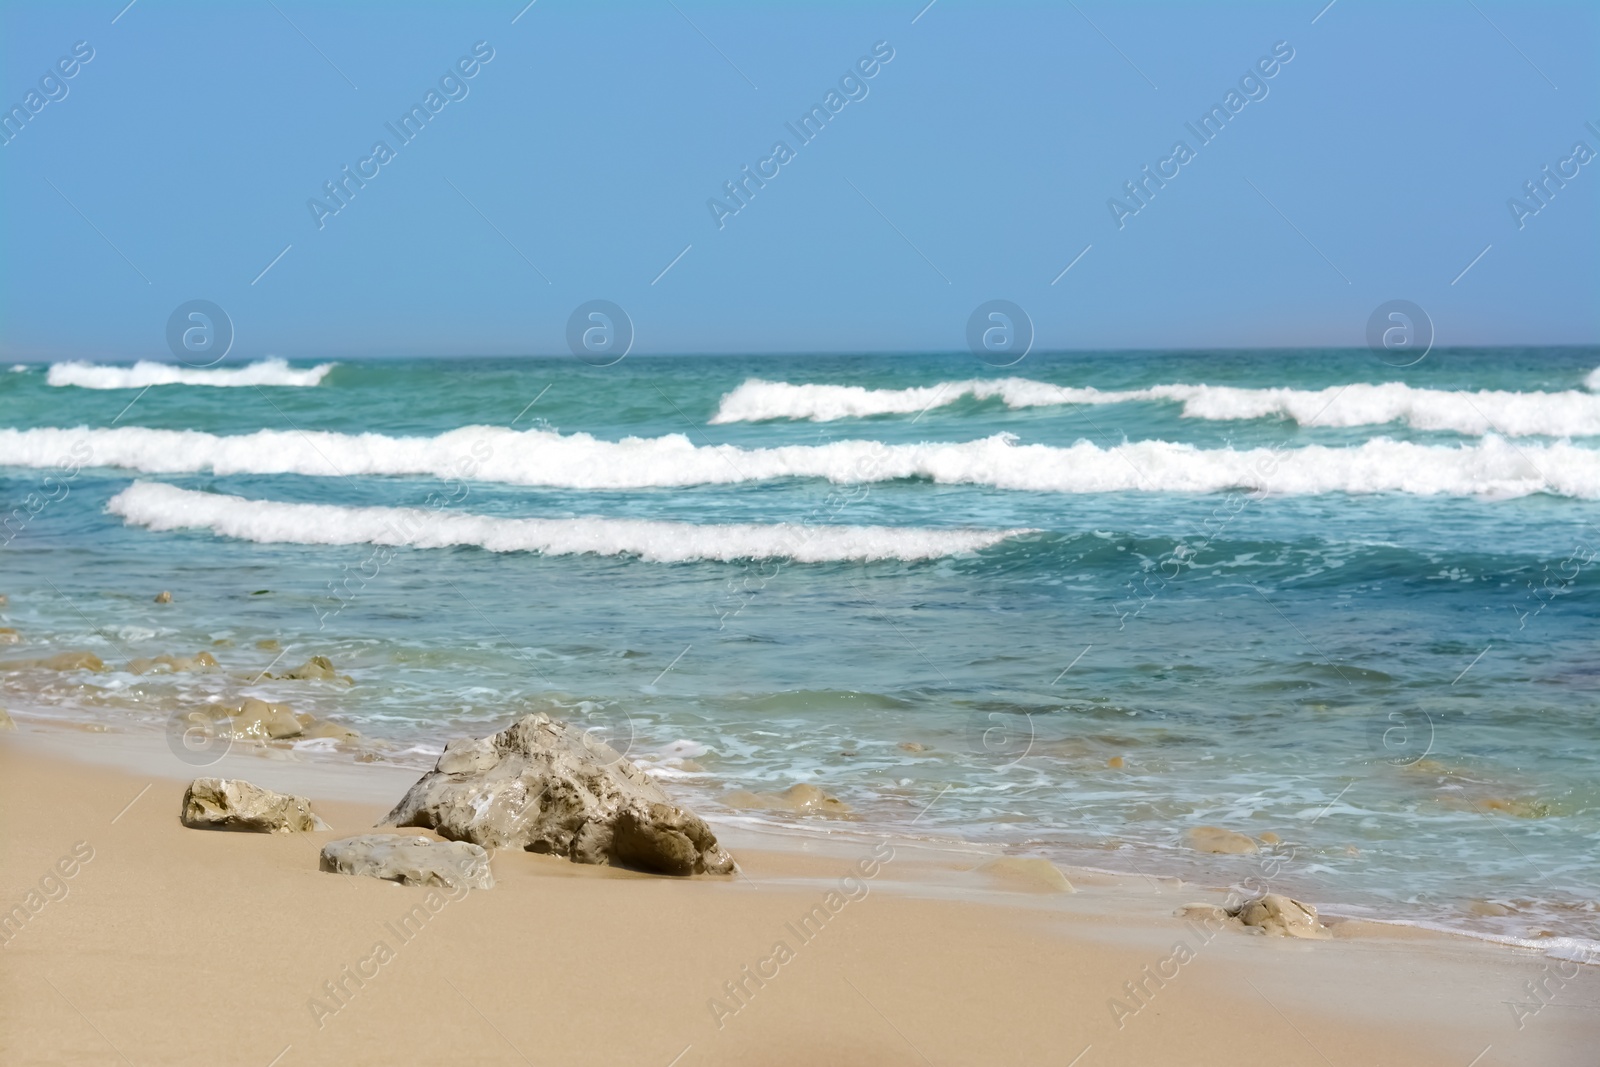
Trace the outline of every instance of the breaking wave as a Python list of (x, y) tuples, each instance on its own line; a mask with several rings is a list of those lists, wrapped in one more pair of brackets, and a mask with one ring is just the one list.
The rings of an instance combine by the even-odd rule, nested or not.
[(336, 506), (275, 502), (183, 489), (161, 483), (137, 482), (110, 499), (106, 509), (130, 523), (157, 531), (201, 528), (223, 536), (256, 542), (325, 545), (371, 544), (431, 548), (472, 545), (493, 552), (535, 552), (548, 555), (631, 555), (650, 562), (724, 561), (783, 558), (802, 563), (893, 560), (920, 561), (974, 552), (1032, 530), (976, 530), (792, 524), (700, 524), (591, 517), (560, 519), (490, 517), (435, 509)]
[(609, 441), (578, 433), (469, 426), (429, 438), (325, 432), (262, 431), (232, 436), (148, 428), (0, 429), (0, 465), (43, 468), (71, 459), (77, 466), (120, 468), (148, 473), (283, 474), (314, 476), (421, 476), (572, 489), (633, 489), (738, 484), (804, 477), (853, 484), (909, 479), (1027, 491), (1080, 493), (1128, 491), (1202, 493), (1241, 489), (1283, 494), (1396, 492), (1423, 495), (1508, 497), (1539, 493), (1600, 500), (1600, 451), (1564, 442), (1519, 445), (1494, 436), (1466, 445), (1429, 445), (1377, 437), (1358, 446), (1236, 449), (1207, 449), (1154, 439), (1104, 448), (1083, 440), (1069, 447), (1020, 443), (1009, 433), (958, 443), (887, 444), (871, 440), (838, 440), (826, 444), (752, 448), (729, 445), (698, 446), (683, 434)]
[(1401, 383), (1356, 383), (1317, 390), (1172, 384), (1133, 390), (1102, 390), (1091, 387), (1071, 387), (1017, 378), (957, 381), (906, 389), (870, 389), (858, 386), (787, 383), (750, 379), (723, 397), (712, 423), (752, 422), (785, 419), (823, 421), (886, 415), (916, 414), (966, 399), (998, 399), (1011, 409), (1071, 405), (1099, 405), (1143, 401), (1173, 401), (1183, 403), (1183, 417), (1224, 421), (1279, 417), (1307, 426), (1349, 427), (1403, 423), (1419, 430), (1481, 435), (1569, 437), (1600, 435), (1600, 372), (1599, 368), (1584, 381), (1591, 392), (1448, 391), (1414, 387)]
[(284, 359), (267, 359), (234, 369), (198, 369), (163, 363), (141, 361), (130, 366), (119, 366), (69, 362), (50, 365), (47, 377), (49, 386), (71, 386), (93, 389), (137, 389), (159, 385), (185, 385), (218, 387), (263, 386), (309, 387), (318, 385), (336, 364), (328, 363), (305, 369), (292, 368)]

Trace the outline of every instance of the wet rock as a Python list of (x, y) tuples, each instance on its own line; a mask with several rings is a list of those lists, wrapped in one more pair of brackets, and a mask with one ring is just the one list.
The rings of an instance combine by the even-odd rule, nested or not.
[(154, 602), (160, 604), (171, 604), (173, 599), (170, 591), (163, 590), (154, 597)]
[(909, 741), (899, 743), (898, 748), (911, 753), (920, 753), (931, 750), (929, 746), (919, 742)]
[(1021, 890), (1044, 892), (1070, 893), (1075, 891), (1069, 880), (1054, 864), (1044, 858), (1004, 856), (989, 861), (976, 868), (978, 872), (1003, 881), (1011, 887)]
[(0, 627), (0, 644), (15, 644), (20, 642), (21, 638), (19, 633), (16, 629), (7, 627)]
[(276, 679), (293, 680), (317, 680), (342, 681), (349, 685), (351, 678), (337, 674), (330, 659), (325, 656), (315, 655), (302, 664), (281, 674), (268, 676)]
[(1107, 767), (1110, 769), (1124, 769), (1124, 758), (1120, 756), (1112, 756), (1107, 761)]
[(238, 737), (272, 740), (296, 737), (303, 733), (306, 725), (286, 705), (270, 703), (256, 698), (246, 698), (238, 710), (231, 715), (233, 734)]
[(358, 731), (334, 722), (324, 720), (313, 722), (303, 727), (300, 737), (307, 739), (316, 739), (327, 738), (339, 741), (352, 741), (357, 739), (361, 736)]
[(848, 815), (851, 810), (847, 804), (817, 786), (807, 783), (799, 783), (780, 793), (757, 793), (746, 790), (735, 790), (722, 797), (723, 802), (731, 807), (750, 810), (790, 811), (799, 814), (821, 814)]
[(108, 670), (102, 660), (94, 654), (86, 651), (70, 651), (55, 654), (49, 657), (14, 662), (5, 665), (9, 667), (38, 667), (62, 672), (80, 670), (103, 672)]
[(531, 714), (490, 738), (451, 742), (433, 770), (414, 785), (383, 822), (434, 829), (444, 837), (490, 848), (515, 848), (570, 858), (573, 862), (625, 866), (662, 874), (733, 873), (734, 863), (701, 819), (676, 805), (638, 767), (586, 731), (542, 714)]
[(210, 652), (201, 651), (192, 656), (176, 656), (164, 654), (151, 658), (139, 658), (129, 661), (128, 670), (134, 674), (194, 672), (217, 668), (220, 664)]
[(1301, 938), (1328, 938), (1330, 933), (1319, 923), (1317, 909), (1310, 904), (1279, 894), (1268, 894), (1243, 904), (1235, 914), (1245, 926), (1259, 929), (1268, 934)]
[(277, 651), (281, 650), (281, 645), (276, 639), (266, 638), (254, 642), (257, 649), (268, 651)]
[(1198, 851), (1220, 854), (1249, 854), (1258, 852), (1258, 846), (1254, 840), (1245, 835), (1214, 826), (1202, 826), (1189, 829), (1187, 835), (1190, 845)]
[(366, 876), (395, 881), (405, 885), (490, 889), (494, 884), (487, 851), (478, 845), (460, 841), (438, 841), (414, 835), (367, 834), (328, 843), (321, 851), (319, 868), (326, 872)]
[(312, 811), (308, 799), (277, 793), (238, 779), (198, 778), (193, 781), (183, 797), (182, 823), (189, 828), (269, 833), (294, 833), (326, 828)]
[(13, 731), (17, 729), (16, 724), (9, 714), (5, 709), (0, 708), (0, 732), (7, 731)]

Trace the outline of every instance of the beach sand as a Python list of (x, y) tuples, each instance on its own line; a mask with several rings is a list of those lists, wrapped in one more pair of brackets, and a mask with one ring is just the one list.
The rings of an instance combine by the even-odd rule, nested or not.
[[(716, 825), (743, 868), (740, 877), (676, 880), (519, 853), (494, 854), (495, 888), (452, 894), (318, 871), (322, 844), (370, 829), (416, 775), (391, 767), (315, 765), (234, 755), (217, 767), (136, 773), (153, 765), (127, 737), (28, 727), (0, 738), (0, 904), (28, 911), (0, 949), (0, 1061), (9, 1064), (455, 1064), (778, 1064), (1333, 1065), (1590, 1065), (1600, 1044), (1600, 968), (1559, 963), (1532, 952), (1402, 928), (1346, 923), (1330, 941), (1299, 941), (1224, 930), (1207, 941), (1171, 912), (1182, 903), (1221, 897), (1171, 880), (1067, 871), (1078, 892), (1051, 892), (1025, 870), (974, 872), (992, 853), (873, 838), (853, 829), (787, 834)], [(331, 831), (279, 836), (186, 830), (177, 819), (184, 787), (195, 774), (224, 774), (311, 796)], [(841, 885), (863, 859), (893, 853), (869, 878)], [(795, 925), (818, 904), (829, 917), (815, 932)], [(1127, 984), (1143, 982), (1149, 995), (1130, 999)], [(724, 984), (743, 981), (742, 1000)]]

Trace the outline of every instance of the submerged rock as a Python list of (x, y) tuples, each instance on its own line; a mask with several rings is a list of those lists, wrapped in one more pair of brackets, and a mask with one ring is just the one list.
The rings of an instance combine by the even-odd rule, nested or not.
[(318, 680), (339, 681), (349, 685), (352, 681), (349, 677), (338, 674), (329, 658), (321, 655), (315, 655), (302, 664), (278, 675), (268, 675), (268, 677), (283, 680)]
[(732, 807), (750, 810), (766, 810), (787, 811), (803, 814), (824, 814), (845, 815), (851, 812), (849, 805), (817, 786), (807, 783), (799, 783), (779, 793), (757, 793), (746, 790), (735, 790), (723, 796), (722, 801)]
[(487, 851), (476, 844), (454, 841), (438, 841), (414, 835), (367, 834), (328, 843), (321, 851), (320, 869), (327, 872), (367, 876), (394, 881), (407, 885), (490, 889), (494, 884)]
[(324, 720), (313, 722), (305, 727), (299, 736), (307, 739), (328, 738), (338, 741), (353, 741), (361, 736), (358, 731), (334, 722)]
[(276, 793), (243, 780), (214, 778), (198, 778), (193, 781), (183, 797), (182, 823), (189, 828), (269, 833), (294, 833), (326, 828), (312, 811), (308, 800), (301, 797)]
[(169, 591), (163, 590), (153, 598), (155, 603), (164, 604), (172, 603), (172, 595)]
[(1014, 888), (1039, 892), (1071, 893), (1075, 891), (1069, 880), (1054, 864), (1044, 858), (1003, 856), (989, 861), (975, 869), (979, 872), (1008, 883)]
[(19, 667), (36, 667), (63, 672), (81, 670), (104, 672), (107, 668), (101, 659), (95, 654), (85, 651), (67, 651), (43, 658), (16, 661), (3, 665), (10, 668)]
[(20, 642), (21, 638), (19, 633), (16, 629), (8, 627), (0, 627), (0, 644), (15, 644)]
[(240, 707), (232, 716), (232, 732), (237, 737), (275, 740), (300, 736), (304, 731), (306, 725), (287, 705), (271, 703), (255, 698), (246, 698)]
[(1255, 841), (1246, 835), (1214, 826), (1202, 826), (1189, 829), (1187, 835), (1191, 846), (1199, 851), (1220, 854), (1249, 854), (1258, 852), (1258, 847)]
[(624, 866), (662, 874), (733, 873), (735, 864), (700, 817), (671, 803), (667, 795), (634, 764), (584, 731), (540, 713), (528, 715), (491, 738), (451, 741), (431, 772), (421, 778), (383, 821), (393, 825), (432, 828), (445, 837), (490, 848), (513, 848), (566, 857), (581, 863)]
[(210, 652), (201, 651), (192, 656), (175, 656), (168, 654), (159, 655), (153, 658), (137, 658), (129, 661), (128, 670), (135, 674), (158, 673), (176, 673), (200, 671), (219, 667), (219, 663)]

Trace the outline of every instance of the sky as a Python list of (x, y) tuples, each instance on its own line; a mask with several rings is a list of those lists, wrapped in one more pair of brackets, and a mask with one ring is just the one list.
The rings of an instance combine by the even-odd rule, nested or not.
[[(1600, 341), (1599, 164), (1575, 161), (1578, 141), (1600, 153), (1600, 5), (1489, 0), (1203, 3), (754, 2), (517, 0), (458, 4), (109, 1), (0, 4), (0, 103), (11, 117), (0, 152), (0, 359), (171, 359), (165, 335), (173, 310), (196, 298), (221, 306), (234, 326), (233, 359), (554, 354), (565, 352), (569, 317), (588, 300), (611, 300), (633, 321), (635, 354), (958, 351), (978, 305), (1008, 299), (1030, 317), (1037, 350), (1360, 346), (1375, 307), (1402, 298), (1426, 310), (1439, 345), (1584, 344)], [(371, 175), (340, 204), (323, 187), (346, 169)], [(1564, 164), (1572, 175), (1535, 202), (1523, 186)], [(724, 190), (746, 168), (770, 175), (740, 203)], [(429, 117), (407, 142), (390, 129), (416, 105)], [(1147, 168), (1170, 176), (1133, 200), (1124, 188)], [(1208, 142), (1191, 130), (1216, 105), (1228, 119)], [(806, 141), (791, 128), (816, 105), (829, 119)]]

